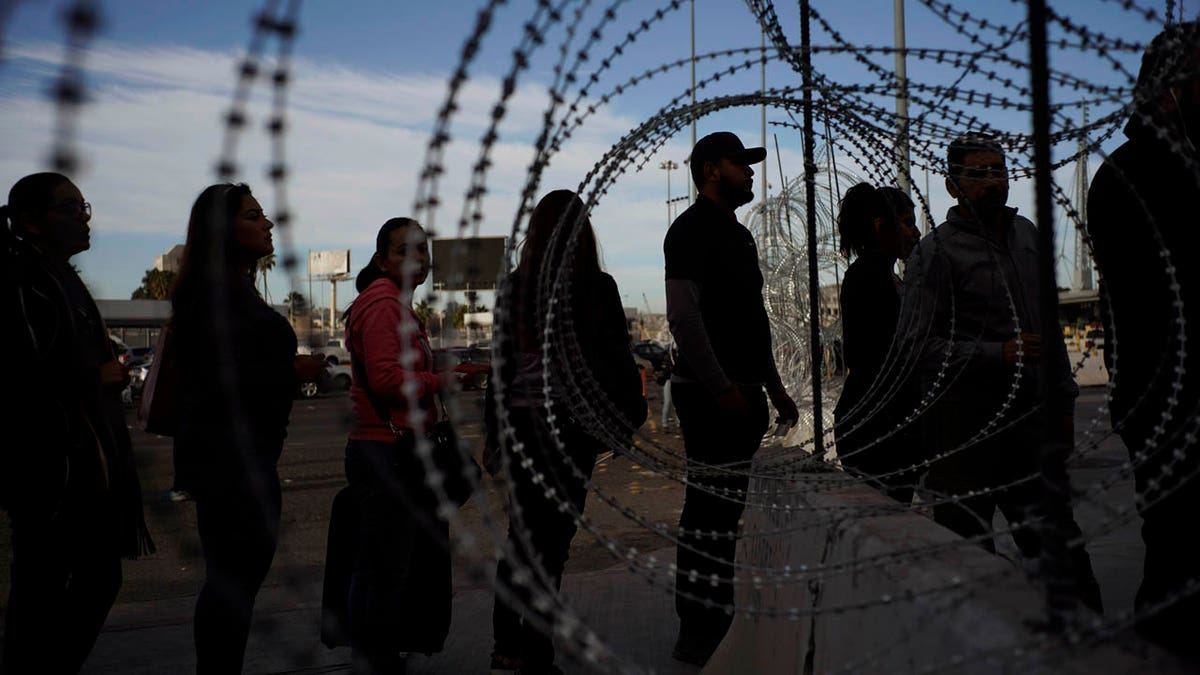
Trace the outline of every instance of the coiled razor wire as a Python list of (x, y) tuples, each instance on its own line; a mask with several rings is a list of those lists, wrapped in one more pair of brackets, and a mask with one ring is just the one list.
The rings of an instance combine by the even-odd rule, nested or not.
[[(543, 52), (554, 53), (549, 99), (515, 212), (500, 281), (514, 268), (521, 233), (544, 186), (544, 173), (594, 115), (635, 90), (661, 97), (658, 110), (619, 137), (573, 187), (588, 207), (576, 220), (560, 222), (552, 237), (567, 246), (562, 266), (538, 270), (535, 288), (547, 396), (598, 440), (672, 483), (709, 490), (692, 482), (697, 475), (749, 475), (747, 490), (712, 493), (766, 514), (766, 526), (741, 536), (747, 550), (807, 531), (831, 530), (858, 519), (959, 503), (964, 497), (922, 492), (920, 504), (813, 505), (813, 497), (895, 475), (922, 471), (1038, 413), (1016, 403), (1020, 369), (1010, 378), (1008, 396), (970, 440), (929, 459), (879, 475), (841, 472), (832, 421), (812, 412), (831, 409), (841, 384), (814, 355), (813, 334), (826, 345), (839, 338), (840, 324), (812, 327), (811, 279), (838, 279), (834, 226), (842, 184), (899, 182), (894, 163), (895, 129), (905, 123), (912, 169), (943, 177), (945, 147), (964, 130), (994, 132), (1006, 150), (1013, 181), (1032, 180), (1080, 233), (1087, 223), (1052, 172), (1098, 152), (1130, 115), (1142, 115), (1132, 87), (1136, 60), (1148, 45), (1098, 30), (1036, 0), (1027, 18), (1002, 21), (974, 2), (918, 1), (960, 44), (954, 48), (913, 46), (898, 51), (922, 67), (909, 69), (903, 84), (912, 110), (904, 121), (887, 107), (900, 82), (891, 66), (897, 48), (853, 42), (853, 25), (839, 26), (806, 4), (804, 33), (816, 27), (816, 45), (789, 40), (771, 1), (747, 0), (745, 9), (767, 38), (767, 47), (713, 44), (703, 54), (656, 64), (630, 62), (634, 45), (646, 43), (687, 5), (680, 0), (653, 3), (538, 0), (515, 43), (460, 203), (441, 196), (447, 152), (463, 92), (499, 12), (518, 11), (501, 0), (480, 6), (438, 108), (411, 212), (434, 235), (440, 207), (461, 203), (453, 234), (472, 237), (488, 213), (488, 178), (518, 84)], [(747, 469), (697, 463), (643, 431), (628, 448), (629, 429), (589, 371), (572, 319), (571, 265), (584, 221), (625, 177), (644, 168), (681, 129), (722, 111), (763, 106), (782, 117), (770, 123), (783, 133), (815, 134), (794, 119), (808, 100), (825, 124), (823, 170), (814, 162), (755, 204), (745, 219), (759, 246), (775, 355), (784, 383), (808, 414), (798, 430)], [(416, 447), (464, 566), (556, 639), (565, 652), (598, 672), (640, 672), (645, 668), (607, 645), (554, 586), (542, 566), (521, 563), (484, 491), (477, 491), (487, 542), (476, 541), (449, 500), (426, 441)], [(299, 0), (273, 0), (253, 16), (254, 32), (237, 77), (216, 174), (223, 181), (240, 175), (236, 152), (252, 85), (269, 70), (273, 105), (266, 126), (272, 154), (266, 178), (272, 183), (285, 268), (293, 290), (298, 288), (285, 156), (287, 94), (293, 41), (299, 26)], [(1181, 467), (1200, 434), (1200, 409), (1180, 409), (1173, 397), (1158, 413), (1160, 422), (1131, 459), (1096, 482), (1070, 491), (1072, 506), (1100, 509), (1104, 519), (1069, 545), (1086, 545), (1136, 519), (1139, 509), (1161, 502), (1200, 472)], [(659, 548), (688, 547), (695, 537), (735, 539), (737, 532), (690, 531), (646, 517), (591, 481), (562, 446), (562, 422), (546, 404), (547, 437), (523, 438), (512, 424), (503, 378), (493, 377), (512, 521), (522, 547), (533, 550), (525, 518), (512, 494), (513, 472), (532, 470), (531, 449), (559, 454), (575, 480), (587, 484), (594, 508), (609, 509), (658, 538)], [(1161, 602), (1137, 612), (1074, 617), (1059, 634), (1039, 634), (1024, 643), (971, 649), (918, 666), (922, 670), (962, 669), (983, 662), (1023, 669), (1046, 669), (1079, 646), (1117, 640), (1130, 625), (1198, 591), (1195, 579)], [(860, 612), (895, 603), (923, 603), (916, 613), (929, 618), (967, 602), (997, 579), (1027, 573), (1037, 586), (1054, 583), (1031, 565), (889, 593), (873, 600), (830, 606), (729, 605), (720, 608), (736, 616), (783, 620)], [(739, 560), (732, 577), (709, 580), (742, 588), (808, 588), (874, 568), (944, 559), (994, 536), (985, 535), (792, 569)], [(79, 1), (65, 15), (67, 55), (52, 91), (58, 109), (50, 165), (61, 171), (77, 171), (87, 154), (74, 137), (75, 122), (86, 99), (82, 77), (88, 43), (100, 20), (99, 3)], [(862, 404), (847, 413), (842, 431), (861, 429), (891, 405), (931, 338), (915, 321), (927, 308), (906, 304), (884, 363)], [(566, 499), (567, 476), (535, 474), (532, 481), (618, 562), (665, 593), (675, 593), (675, 574), (698, 575), (660, 559), (661, 554), (626, 546)], [(949, 388), (968, 376), (965, 366), (952, 366), (952, 342), (984, 339), (958, 330), (955, 289), (949, 287), (949, 337), (932, 385), (887, 432), (863, 444), (862, 452), (921, 422)], [(1177, 259), (1156, 225), (1151, 232), (1168, 279), (1178, 350), (1162, 354), (1158, 368), (1182, 388), (1187, 338)], [(1130, 412), (1103, 431), (1113, 391), (1109, 384), (1103, 405), (1087, 423), (1071, 458), (1092, 456), (1143, 408), (1150, 392), (1141, 392)], [(1130, 21), (1152, 29), (1185, 18), (1183, 3), (1166, 1), (1163, 14), (1144, 2), (1108, 0)], [(922, 627), (919, 621), (837, 672), (880, 670)], [(1162, 471), (1132, 503), (1111, 505), (1113, 489), (1153, 461)], [(678, 92), (645, 86), (695, 63), (711, 73)], [(1055, 69), (1055, 57), (1068, 56), (1101, 64), (1111, 77), (1093, 83), (1072, 69)], [(746, 87), (747, 75), (767, 65), (790, 70), (784, 86)], [(1199, 182), (1200, 168), (1174, 129), (1159, 129)], [(500, 282), (495, 311), (498, 327), (522, 300)], [(512, 336), (499, 332), (493, 342), (493, 367), (500, 374)], [(1006, 308), (1018, 333), (1038, 327), (1024, 325), (1004, 275)], [(1044, 531), (1053, 524), (1034, 518), (994, 531), (995, 537), (1025, 529)], [(1113, 375), (1120, 362), (1121, 317), (1112, 312)], [(942, 255), (936, 229), (910, 264), (922, 269), (921, 255)], [(495, 560), (508, 558), (516, 567), (511, 584), (497, 583)], [(1040, 139), (1016, 129), (1030, 113), (1043, 116)], [(1035, 474), (970, 494), (977, 497), (1042, 478)], [(1046, 67), (1030, 65), (1030, 44), (1050, 49)], [(813, 171), (824, 174), (811, 204), (803, 195)], [(930, 196), (914, 186), (918, 208), (932, 221)], [(801, 86), (794, 84), (811, 58), (821, 58)], [(815, 213), (816, 237), (807, 236), (801, 223)], [(262, 64), (270, 40), (278, 47), (271, 67)], [(1076, 374), (1094, 355), (1090, 347), (1073, 366)], [(831, 75), (834, 62), (853, 71), (853, 77)], [(302, 664), (313, 649), (297, 646), (296, 663)], [(802, 255), (814, 247), (816, 276)], [(414, 390), (405, 390), (410, 410), (418, 410)], [(1093, 111), (1090, 123), (1075, 120), (1083, 108)], [(1038, 147), (1055, 149), (1057, 159), (1035, 153)], [(1161, 487), (1172, 476), (1180, 479), (1171, 490)], [(1052, 100), (1037, 97), (1050, 86)]]

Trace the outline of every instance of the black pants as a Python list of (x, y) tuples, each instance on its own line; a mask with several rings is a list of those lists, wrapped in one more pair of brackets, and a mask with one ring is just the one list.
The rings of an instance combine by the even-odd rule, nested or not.
[(89, 654), (115, 600), (122, 581), (121, 564), (111, 526), (111, 511), (101, 503), (78, 503), (66, 506), (54, 519), (40, 514), (11, 513), (12, 535), (12, 581), (7, 612), (3, 672), (13, 675), (78, 672)]
[(844, 468), (854, 475), (862, 477), (866, 482), (902, 504), (910, 505), (920, 474), (916, 471), (900, 471), (921, 462), (920, 434), (910, 426), (895, 432), (895, 426), (902, 418), (882, 412), (878, 413), (879, 417), (864, 421), (862, 414), (848, 419), (838, 411), (835, 415), (835, 437), (838, 457)]
[[(1196, 539), (1196, 519), (1200, 512), (1200, 478), (1194, 477), (1181, 485), (1177, 478), (1194, 471), (1200, 458), (1200, 449), (1195, 445), (1184, 445), (1184, 460), (1172, 463), (1172, 477), (1162, 472), (1182, 440), (1177, 429), (1170, 429), (1161, 438), (1159, 446), (1135, 471), (1136, 494), (1158, 501), (1147, 508), (1144, 503), (1139, 510), (1143, 520), (1142, 535), (1145, 546), (1143, 579), (1135, 599), (1135, 610), (1144, 611), (1171, 598), (1175, 600), (1153, 616), (1143, 619), (1138, 626), (1139, 633), (1195, 664), (1200, 662), (1200, 643), (1196, 638), (1195, 629), (1200, 623), (1200, 594), (1194, 593), (1184, 599), (1177, 596), (1193, 578), (1200, 582), (1200, 543)], [(1133, 459), (1138, 446), (1153, 435), (1153, 429), (1138, 427), (1121, 433)], [(1157, 480), (1161, 490), (1151, 493), (1148, 488), (1150, 480)]]
[(270, 568), (278, 541), (281, 506), (281, 492), (277, 473), (272, 466), (260, 468), (261, 480), (255, 481), (256, 489), (234, 489), (226, 491), (202, 490), (196, 497), (197, 526), (206, 566), (206, 577), (198, 597), (195, 611), (194, 632), (198, 674), (226, 674), (241, 672), (256, 596)]
[[(768, 427), (767, 397), (761, 387), (742, 386), (742, 392), (749, 403), (749, 411), (741, 415), (730, 414), (718, 407), (715, 397), (699, 384), (673, 383), (673, 394), (682, 429), (688, 463), (685, 499), (679, 527), (689, 531), (682, 539), (677, 553), (676, 610), (681, 622), (681, 631), (719, 642), (733, 619), (723, 606), (733, 604), (734, 593), (730, 581), (733, 575), (737, 540), (728, 535), (738, 532), (749, 479), (746, 473)], [(697, 531), (724, 533), (724, 538), (698, 537), (693, 533)], [(733, 470), (733, 475), (699, 467), (700, 463)], [(709, 580), (715, 574), (719, 581), (714, 587)], [(689, 578), (693, 570), (696, 574), (695, 582)]]
[[(1039, 454), (1043, 439), (1042, 427), (1035, 421), (1024, 421), (1013, 425), (968, 448), (936, 462), (930, 468), (925, 484), (938, 499), (953, 496), (958, 500), (934, 506), (933, 515), (936, 522), (964, 537), (974, 537), (992, 533), (991, 523), (997, 507), (1010, 523), (1041, 523), (1040, 527), (1022, 527), (1011, 534), (1023, 558), (1037, 560), (1043, 549), (1041, 527), (1049, 527), (1050, 536), (1062, 543), (1080, 538), (1081, 530), (1074, 517), (1069, 501), (1048, 486), (1048, 481), (1060, 486), (1068, 485), (1064, 455), (1039, 465)], [(964, 443), (983, 427), (983, 420), (944, 412), (931, 418), (925, 429), (936, 452), (944, 452)], [(1097, 612), (1102, 612), (1101, 592), (1085, 547), (1081, 544), (1067, 550), (1068, 560), (1058, 562), (1075, 587), (1080, 600)], [(1033, 477), (1014, 486), (982, 495), (966, 496), (969, 492), (994, 488), (1028, 477)], [(984, 537), (980, 544), (988, 551), (995, 553), (994, 538)]]
[[(518, 439), (524, 443), (524, 452), (533, 462), (527, 469), (521, 466), (521, 458), (514, 455), (509, 464), (515, 503), (510, 505), (508, 540), (516, 560), (502, 559), (497, 566), (497, 583), (510, 589), (528, 610), (535, 593), (553, 594), (558, 591), (576, 526), (573, 516), (558, 509), (561, 501), (569, 502), (578, 512), (583, 512), (586, 496), (586, 483), (571, 470), (568, 460), (584, 475), (590, 477), (598, 453), (603, 445), (567, 421), (565, 414), (558, 417), (566, 456), (560, 452), (542, 418), (541, 409), (513, 407), (511, 415)], [(535, 672), (553, 663), (555, 654), (551, 636), (524, 616), (520, 610), (496, 596), (493, 611), (494, 649), (497, 654), (520, 658), (524, 669)], [(528, 583), (536, 591), (513, 583), (514, 567), (531, 570), (532, 577)], [(538, 617), (543, 626), (552, 622), (553, 612)], [(543, 485), (534, 484), (534, 475), (543, 475)], [(547, 488), (555, 488), (555, 497), (546, 497)], [(512, 512), (519, 506), (519, 518)], [(522, 541), (522, 532), (530, 545)]]
[(398, 443), (349, 440), (346, 451), (346, 474), (360, 515), (358, 548), (350, 587), (349, 610), (349, 633), (357, 673), (382, 673), (399, 669), (399, 652), (439, 653), (450, 628), (452, 585), (447, 522), (436, 518), (436, 506), (423, 481), (423, 471), (409, 439)]

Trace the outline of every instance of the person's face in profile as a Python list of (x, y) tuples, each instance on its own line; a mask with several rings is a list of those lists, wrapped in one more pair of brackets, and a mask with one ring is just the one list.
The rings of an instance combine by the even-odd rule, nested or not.
[(386, 255), (382, 256), (376, 253), (376, 263), (385, 274), (398, 286), (404, 289), (414, 289), (426, 280), (430, 267), (430, 256), (427, 237), (422, 227), (410, 225), (393, 230), (390, 234)]
[(84, 199), (79, 189), (72, 182), (63, 182), (55, 188), (51, 194), (50, 205), (40, 218), (35, 218), (27, 224), (26, 229), (37, 238), (42, 246), (67, 259), (74, 255), (90, 248), (90, 231), (91, 207)]
[(723, 158), (713, 165), (717, 168), (719, 179), (719, 189), (722, 196), (731, 209), (751, 202), (754, 198), (753, 187), (754, 170), (749, 165), (741, 161), (728, 158)]
[(251, 195), (244, 195), (235, 222), (235, 237), (237, 246), (247, 259), (257, 260), (273, 253), (274, 249), (271, 231), (275, 225), (266, 216), (257, 200)]
[(948, 177), (946, 181), (947, 191), (956, 198), (960, 207), (970, 210), (980, 219), (985, 219), (999, 212), (1007, 203), (1009, 186), (1007, 169), (1004, 155), (1000, 152), (988, 151), (979, 151), (966, 154), (955, 176)]
[(894, 226), (890, 227), (879, 219), (876, 228), (879, 246), (888, 254), (900, 260), (906, 260), (919, 240), (919, 233), (916, 227), (915, 213), (914, 208), (910, 207), (897, 214), (894, 222)]

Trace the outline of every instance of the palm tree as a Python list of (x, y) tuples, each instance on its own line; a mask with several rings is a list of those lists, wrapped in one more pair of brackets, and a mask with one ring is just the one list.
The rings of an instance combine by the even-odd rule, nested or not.
[(175, 272), (150, 269), (144, 275), (141, 285), (132, 294), (132, 299), (141, 299), (164, 300), (170, 299), (176, 276)]
[(259, 259), (257, 262), (257, 271), (262, 275), (263, 293), (264, 297), (267, 303), (271, 303), (271, 298), (267, 282), (267, 273), (276, 266), (276, 255), (273, 253)]

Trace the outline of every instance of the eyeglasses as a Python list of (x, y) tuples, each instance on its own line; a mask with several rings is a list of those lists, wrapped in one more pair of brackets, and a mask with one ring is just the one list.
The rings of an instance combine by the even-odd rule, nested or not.
[(92, 205), (88, 202), (80, 200), (67, 200), (52, 205), (48, 208), (52, 210), (57, 210), (72, 216), (79, 216), (85, 214), (90, 217), (92, 214)]

